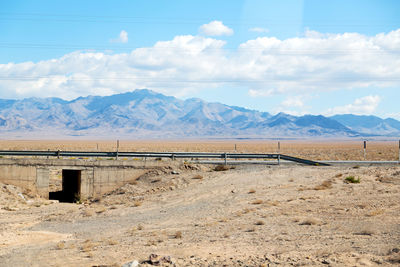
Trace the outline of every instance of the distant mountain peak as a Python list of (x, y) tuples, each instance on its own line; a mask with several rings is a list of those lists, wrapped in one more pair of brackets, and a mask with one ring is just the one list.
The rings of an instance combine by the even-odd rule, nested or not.
[(294, 116), (281, 112), (273, 116), (268, 113), (235, 106), (231, 106), (219, 103), (210, 103), (198, 98), (193, 98), (182, 100), (146, 89), (137, 89), (132, 91), (108, 96), (93, 96), (79, 97), (70, 101), (66, 101), (59, 98), (32, 98), (20, 100), (0, 99), (0, 136), (9, 138), (16, 136), (28, 138), (34, 136), (41, 138), (77, 136), (85, 136), (101, 138), (180, 138), (185, 137), (210, 138), (214, 137), (223, 138), (239, 137), (244, 138), (291, 138), (316, 138), (338, 138), (371, 135), (400, 136), (400, 122), (390, 118), (384, 120), (375, 116), (359, 116), (350, 114), (333, 116), (328, 118), (321, 115), (314, 115)]

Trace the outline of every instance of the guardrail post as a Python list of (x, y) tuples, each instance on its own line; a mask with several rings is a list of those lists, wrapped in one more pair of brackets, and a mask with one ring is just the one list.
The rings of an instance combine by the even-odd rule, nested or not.
[(364, 141), (364, 160), (366, 160), (366, 141)]
[(175, 154), (172, 154), (172, 160), (175, 161)]
[(60, 156), (60, 150), (58, 150), (57, 153), (57, 157), (59, 160)]
[(225, 153), (224, 156), (224, 164), (227, 165), (227, 153)]
[(280, 154), (278, 154), (278, 165), (280, 165)]
[(116, 160), (118, 160), (119, 144), (119, 140), (117, 140), (117, 145), (116, 156)]

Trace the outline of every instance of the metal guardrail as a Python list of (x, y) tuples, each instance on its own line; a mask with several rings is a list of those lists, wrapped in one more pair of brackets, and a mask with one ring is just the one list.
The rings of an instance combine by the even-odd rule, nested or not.
[(0, 151), (0, 156), (33, 156), (56, 157), (116, 157), (114, 158), (123, 157), (146, 158), (169, 158), (173, 159), (180, 158), (194, 158), (198, 159), (201, 158), (224, 159), (226, 165), (228, 159), (275, 159), (279, 161), (284, 160), (291, 161), (303, 164), (318, 166), (328, 166), (329, 164), (321, 162), (318, 162), (280, 154), (256, 154), (248, 153), (244, 154), (240, 153), (217, 153), (195, 152), (122, 152), (118, 151), (114, 152), (98, 152), (76, 151), (16, 151), (9, 150), (5, 151)]

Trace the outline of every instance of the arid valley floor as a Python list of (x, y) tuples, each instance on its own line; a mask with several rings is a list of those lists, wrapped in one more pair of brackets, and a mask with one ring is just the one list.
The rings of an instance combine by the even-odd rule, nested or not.
[[(136, 260), (146, 265), (156, 264), (156, 256), (153, 262), (148, 259), (152, 253), (165, 258), (160, 263), (169, 266), (169, 259), (177, 266), (399, 266), (400, 259), (400, 167), (396, 165), (382, 165), (378, 166), (354, 165), (319, 167), (286, 164), (278, 166), (260, 165), (244, 165), (217, 172), (213, 165), (201, 165), (165, 160), (165, 166), (150, 171), (136, 180), (102, 197), (79, 203), (60, 203), (38, 197), (33, 193), (11, 185), (0, 184), (0, 266), (118, 266)], [(338, 157), (328, 159), (348, 159), (339, 157), (347, 151), (356, 151), (347, 158), (358, 160), (361, 154), (358, 143), (356, 148), (349, 146), (328, 145), (333, 149), (320, 150), (310, 147), (310, 159), (327, 159), (330, 153)], [(396, 160), (397, 147), (391, 143), (390, 148), (385, 147), (376, 149), (376, 157), (389, 153), (386, 160)], [(3, 142), (0, 149), (16, 149), (12, 143)], [(345, 180), (352, 176), (361, 182), (356, 184)], [(288, 155), (301, 155), (302, 150), (298, 148)], [(21, 148), (26, 145), (20, 143), (20, 149), (39, 149), (33, 146)], [(147, 150), (156, 150), (154, 145)]]

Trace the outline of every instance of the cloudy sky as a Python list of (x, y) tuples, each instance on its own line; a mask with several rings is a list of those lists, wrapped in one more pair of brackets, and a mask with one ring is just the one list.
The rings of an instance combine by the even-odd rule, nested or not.
[(107, 95), (145, 88), (184, 99), (198, 97), (208, 101), (225, 103), (273, 113), (284, 112), (296, 115), (307, 114), (369, 114), (400, 119), (400, 15), (400, 1), (344, 0), (330, 1), (308, 0), (290, 0), (274, 1), (260, 0), (234, 1), (230, 0), (176, 1), (151, 0), (133, 1), (101, 1), (97, 0), (69, 1), (14, 0), (0, 2), (0, 98), (57, 97), (68, 99), (90, 95)]

